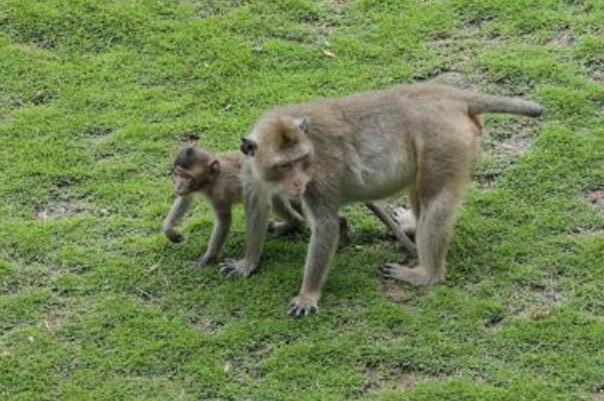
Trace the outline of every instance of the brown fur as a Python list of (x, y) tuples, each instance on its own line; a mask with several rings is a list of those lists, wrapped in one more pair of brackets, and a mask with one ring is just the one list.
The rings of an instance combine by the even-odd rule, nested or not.
[[(246, 166), (245, 185), (256, 210), (251, 210), (248, 232), (254, 232), (253, 224), (262, 224), (266, 200), (264, 188), (268, 187), (301, 198), (310, 218), (312, 235), (300, 294), (293, 300), (291, 314), (307, 314), (316, 310), (322, 283), (337, 241), (337, 213), (342, 204), (378, 200), (395, 194), (402, 189), (408, 190), (417, 226), (416, 239), (420, 263), (415, 267), (389, 264), (384, 275), (416, 285), (421, 285), (438, 282), (445, 277), (445, 260), (456, 208), (460, 201), (478, 151), (478, 138), (483, 128), (478, 114), (486, 112), (503, 112), (536, 116), (541, 113), (541, 106), (524, 100), (479, 94), (437, 85), (401, 85), (387, 90), (364, 93), (347, 97), (276, 108), (259, 119), (252, 132), (245, 140), (247, 148), (254, 149)], [(290, 163), (309, 157), (312, 162), (281, 174), (275, 174), (277, 163)], [(262, 242), (248, 243), (248, 253), (258, 254)], [(292, 192), (290, 182), (297, 182), (301, 187)]]
[(173, 175), (174, 189), (178, 196), (174, 202), (169, 214), (165, 220), (163, 230), (168, 239), (173, 242), (179, 242), (185, 239), (174, 228), (186, 213), (191, 204), (194, 193), (199, 192), (210, 202), (216, 217), (214, 227), (208, 248), (204, 255), (195, 263), (195, 267), (202, 268), (215, 261), (228, 235), (231, 223), (231, 209), (233, 205), (242, 201), (243, 197), (243, 190), (240, 178), (241, 164), (241, 158), (239, 154), (234, 152), (215, 156), (202, 149), (194, 147), (184, 147), (175, 158)]

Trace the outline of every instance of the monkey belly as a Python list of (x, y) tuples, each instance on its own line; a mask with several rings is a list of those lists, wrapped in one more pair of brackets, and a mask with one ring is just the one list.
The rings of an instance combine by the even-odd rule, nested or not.
[(407, 169), (400, 167), (399, 169), (388, 171), (380, 171), (364, 172), (361, 176), (345, 185), (344, 202), (363, 202), (382, 199), (392, 196), (400, 192), (412, 182), (413, 178)]

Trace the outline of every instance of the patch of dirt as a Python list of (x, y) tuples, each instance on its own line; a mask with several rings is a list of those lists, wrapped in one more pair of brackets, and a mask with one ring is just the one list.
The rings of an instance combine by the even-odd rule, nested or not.
[(53, 94), (50, 93), (45, 91), (37, 91), (34, 95), (31, 100), (33, 104), (39, 106), (44, 105), (50, 103), (53, 98)]
[(478, 165), (488, 161), (486, 169), (476, 169), (473, 176), (478, 183), (479, 188), (484, 189), (489, 189), (494, 185), (497, 179), (514, 161), (519, 156), (528, 150), (533, 141), (533, 135), (537, 127), (535, 122), (517, 119), (519, 120), (492, 121), (494, 122), (486, 121), (484, 131), (488, 134), (483, 134), (481, 141), (481, 160)]
[(83, 134), (90, 137), (99, 138), (105, 137), (109, 135), (113, 132), (114, 128), (107, 126), (101, 125), (99, 126), (91, 126), (84, 129)]
[(199, 318), (197, 319), (191, 319), (190, 323), (192, 327), (198, 331), (209, 334), (215, 333), (221, 327), (218, 323), (210, 320), (206, 318)]
[(413, 293), (404, 289), (402, 283), (399, 283), (393, 280), (383, 280), (383, 291), (389, 299), (396, 303), (402, 303), (407, 301), (413, 298)]
[(108, 152), (104, 153), (102, 153), (96, 156), (96, 161), (100, 163), (105, 163), (110, 161), (114, 159), (115, 155), (115, 154)]
[(576, 39), (573, 37), (572, 32), (568, 29), (562, 29), (554, 34), (554, 36), (550, 39), (549, 43), (550, 45), (566, 47), (574, 45), (576, 43)]
[(580, 238), (584, 239), (595, 238), (602, 236), (604, 236), (604, 230), (598, 229), (590, 230), (592, 229), (584, 229), (586, 230), (581, 230), (578, 232), (574, 234), (574, 236)]
[(407, 372), (402, 374), (395, 379), (394, 386), (394, 390), (401, 391), (405, 391), (410, 390), (419, 378), (415, 373), (411, 372)]
[(26, 44), (35, 47), (46, 50), (52, 50), (56, 49), (57, 45), (56, 42), (49, 38), (46, 38), (42, 36), (39, 37), (33, 38), (32, 38), (30, 42)]
[(503, 153), (513, 157), (524, 153), (528, 147), (530, 143), (529, 138), (519, 137), (513, 137), (508, 139), (507, 139), (500, 144), (499, 147)]
[(76, 216), (86, 211), (88, 204), (83, 200), (73, 200), (71, 201), (63, 199), (38, 208), (35, 211), (35, 215), (38, 220), (42, 220), (68, 218)]
[(180, 137), (180, 141), (185, 144), (191, 146), (191, 145), (195, 145), (197, 141), (199, 141), (200, 137), (198, 133), (194, 132), (184, 132)]
[(267, 357), (273, 352), (273, 347), (269, 344), (257, 343), (249, 349), (249, 353), (252, 358), (257, 361), (258, 361)]
[(604, 383), (600, 385), (594, 387), (592, 391), (594, 401), (595, 400), (599, 400), (597, 401), (604, 400)]
[(364, 371), (363, 374), (368, 383), (364, 386), (363, 391), (364, 394), (370, 394), (375, 393), (379, 391), (384, 388), (384, 381), (383, 376), (382, 378), (378, 369), (374, 367), (367, 366)]
[(492, 315), (494, 316), (489, 317), (485, 323), (485, 327), (490, 329), (494, 329), (498, 327), (504, 321), (505, 317), (503, 314), (496, 314)]
[(604, 216), (604, 190), (598, 190), (591, 192), (586, 195), (586, 200), (591, 204), (595, 211), (596, 211), (603, 216)]
[(364, 371), (363, 375), (367, 381), (367, 383), (363, 390), (363, 394), (373, 394), (383, 390), (392, 390), (402, 392), (409, 391), (418, 383), (430, 379), (434, 379), (445, 380), (451, 377), (450, 374), (444, 372), (433, 376), (422, 374), (421, 372), (410, 370), (403, 372), (393, 372), (389, 369), (387, 372), (388, 377), (385, 377), (378, 367), (367, 366)]
[(239, 7), (249, 3), (249, 0), (183, 0), (183, 3), (186, 4), (191, 5), (197, 9), (197, 13), (200, 17), (205, 18), (216, 15), (220, 15), (224, 14), (233, 8)]
[(65, 322), (65, 318), (61, 313), (57, 312), (53, 312), (46, 318), (48, 319), (43, 320), (44, 327), (50, 332), (53, 332), (60, 328), (64, 323)]
[(475, 173), (474, 178), (478, 183), (478, 188), (485, 190), (491, 189), (495, 184), (497, 178), (502, 172), (491, 172), (487, 171), (482, 173)]
[(541, 320), (547, 318), (550, 314), (552, 309), (553, 309), (561, 304), (563, 298), (561, 293), (555, 288), (555, 283), (556, 279), (554, 274), (547, 285), (543, 287), (534, 287), (532, 290), (533, 302), (529, 309), (524, 312), (531, 320)]
[(341, 7), (347, 3), (351, 2), (349, 1), (351, 0), (323, 0), (323, 3), (327, 5), (328, 7), (333, 8), (337, 8)]

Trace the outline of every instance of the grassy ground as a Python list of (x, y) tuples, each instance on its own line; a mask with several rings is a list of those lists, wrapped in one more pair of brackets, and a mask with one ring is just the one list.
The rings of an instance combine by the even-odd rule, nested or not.
[[(604, 400), (604, 191), (604, 142), (604, 2), (597, 0), (310, 1), (78, 0), (2, 0), (0, 10), (0, 399), (14, 400)], [(224, 281), (215, 267), (198, 273), (188, 270), (185, 262), (199, 256), (210, 233), (211, 218), (205, 205), (199, 204), (185, 228), (187, 243), (172, 247), (158, 231), (172, 197), (168, 175), (170, 159), (182, 142), (196, 140), (213, 150), (233, 149), (258, 115), (272, 105), (427, 79), (470, 85), (494, 93), (520, 95), (542, 102), (548, 113), (537, 122), (515, 117), (488, 116), (482, 142), (484, 150), (458, 221), (445, 283), (417, 291), (379, 278), (378, 266), (401, 258), (381, 227), (361, 206), (346, 210), (354, 228), (353, 245), (339, 251), (325, 288), (320, 314), (299, 321), (285, 316), (286, 304), (299, 286), (308, 232), (267, 243), (260, 273), (247, 280)], [(243, 217), (240, 211), (224, 256), (240, 256), (243, 243)]]

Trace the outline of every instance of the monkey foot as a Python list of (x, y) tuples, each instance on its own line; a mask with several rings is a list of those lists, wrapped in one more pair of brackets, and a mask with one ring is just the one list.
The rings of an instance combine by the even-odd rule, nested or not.
[(199, 260), (189, 262), (188, 265), (191, 269), (196, 270), (200, 270), (207, 267), (213, 263), (214, 263), (216, 258), (207, 256), (206, 257), (205, 255), (198, 259)]
[(288, 314), (297, 317), (310, 315), (312, 313), (318, 312), (318, 295), (300, 294), (292, 299), (290, 304), (290, 308)]
[(249, 277), (256, 268), (244, 259), (238, 260), (231, 259), (227, 259), (220, 264), (220, 272), (226, 274), (226, 278), (231, 278), (236, 276), (245, 277)]
[(413, 268), (394, 263), (388, 263), (382, 270), (382, 275), (386, 278), (403, 281), (413, 286), (421, 286), (435, 283), (441, 281), (442, 277), (436, 274), (429, 273), (426, 269), (419, 265)]

